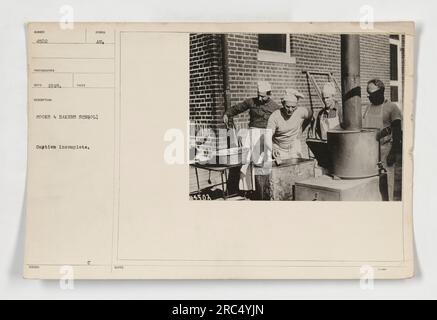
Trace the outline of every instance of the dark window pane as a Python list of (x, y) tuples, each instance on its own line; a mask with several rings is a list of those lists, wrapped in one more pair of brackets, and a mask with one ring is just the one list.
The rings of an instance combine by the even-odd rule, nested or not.
[(399, 87), (397, 86), (391, 86), (391, 101), (395, 102), (399, 102)]
[(258, 46), (260, 50), (264, 50), (280, 52), (286, 52), (286, 35), (284, 34), (259, 34), (258, 37)]
[(399, 35), (390, 35), (390, 38), (393, 39), (399, 40), (400, 39)]
[(390, 47), (390, 79), (393, 81), (397, 81), (398, 79), (398, 46), (396, 45), (391, 44)]

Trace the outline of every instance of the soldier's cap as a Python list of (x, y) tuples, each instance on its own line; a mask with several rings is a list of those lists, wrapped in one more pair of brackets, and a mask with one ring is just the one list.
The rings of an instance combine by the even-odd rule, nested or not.
[(271, 91), (271, 86), (269, 82), (265, 81), (258, 81), (257, 86), (258, 93), (262, 95), (267, 95), (267, 93)]
[(286, 88), (285, 93), (282, 99), (286, 104), (287, 105), (296, 106), (299, 99), (303, 99), (304, 97), (304, 95), (300, 92), (298, 90), (294, 89), (290, 88), (292, 89), (287, 89)]
[(325, 84), (323, 88), (322, 93), (324, 97), (329, 96), (334, 96), (337, 92), (337, 91), (334, 85), (330, 82), (329, 82)]

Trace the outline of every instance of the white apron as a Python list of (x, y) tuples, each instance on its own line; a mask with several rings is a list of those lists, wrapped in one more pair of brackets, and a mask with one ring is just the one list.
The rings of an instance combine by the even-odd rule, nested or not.
[(279, 153), (279, 156), (280, 160), (285, 160), (295, 158), (303, 158), (302, 146), (301, 141), (298, 136), (296, 137), (287, 148), (280, 147), (280, 146), (274, 143), (273, 144), (273, 152), (274, 154)]
[[(363, 119), (363, 128), (379, 129), (380, 131), (384, 130), (383, 116), (384, 104), (379, 108), (379, 112), (375, 113), (370, 112), (372, 106), (368, 106), (364, 114)], [(391, 149), (390, 138), (380, 139), (381, 147), (381, 159), (385, 164), (388, 155)]]
[[(266, 154), (266, 146), (264, 140), (265, 139), (267, 130), (259, 128), (250, 128), (247, 132), (246, 136), (242, 137), (242, 141), (243, 147), (249, 150), (245, 164), (242, 165), (240, 172), (240, 181), (239, 186), (241, 191), (250, 191), (254, 190), (254, 180), (255, 170), (262, 171), (265, 160), (269, 158)], [(259, 169), (256, 167), (261, 167)]]
[(377, 114), (373, 114), (370, 112), (371, 108), (377, 108), (374, 106), (369, 105), (366, 109), (363, 116), (363, 128), (370, 128), (382, 130), (383, 128), (383, 112), (384, 104), (379, 108), (379, 112)]
[[(387, 171), (388, 175), (388, 182), (389, 200), (391, 201), (393, 200), (394, 184), (394, 179), (395, 167), (388, 167), (387, 162), (387, 157), (391, 150), (392, 144), (390, 139), (380, 139), (380, 151), (381, 161)], [(363, 117), (363, 128), (367, 128), (383, 130), (384, 129), (383, 118), (384, 103), (376, 114), (370, 112), (372, 106), (369, 105), (366, 110)]]
[(322, 138), (323, 140), (327, 140), (327, 133), (328, 131), (338, 127), (340, 126), (340, 122), (339, 119), (338, 114), (333, 118), (329, 118), (327, 117), (320, 120), (321, 130)]

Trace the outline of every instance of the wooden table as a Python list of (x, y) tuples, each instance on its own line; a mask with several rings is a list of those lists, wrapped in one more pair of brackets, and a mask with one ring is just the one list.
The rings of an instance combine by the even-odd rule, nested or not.
[(189, 165), (195, 169), (196, 178), (198, 190), (199, 194), (201, 191), (198, 170), (206, 170), (210, 172), (218, 172), (221, 176), (221, 183), (216, 184), (208, 185), (210, 187), (221, 186), (223, 193), (223, 199), (226, 200), (230, 197), (238, 194), (229, 195), (228, 185), (228, 172), (230, 169), (237, 168), (241, 167), (241, 164), (229, 165), (216, 165), (197, 163), (193, 163)]

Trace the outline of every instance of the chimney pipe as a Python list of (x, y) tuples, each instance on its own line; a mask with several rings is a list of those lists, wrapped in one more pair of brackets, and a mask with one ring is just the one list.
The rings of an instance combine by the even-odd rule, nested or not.
[(361, 91), (360, 82), (360, 35), (341, 35), (341, 69), (342, 91), (343, 117), (343, 129), (354, 131), (362, 129)]

